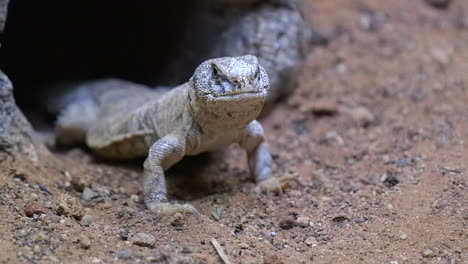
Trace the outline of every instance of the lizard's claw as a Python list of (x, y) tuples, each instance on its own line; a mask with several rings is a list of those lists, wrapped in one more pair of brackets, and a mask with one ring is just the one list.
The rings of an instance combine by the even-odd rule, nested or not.
[(269, 192), (277, 194), (283, 193), (283, 191), (290, 187), (289, 183), (292, 181), (297, 181), (296, 176), (291, 176), (287, 175), (289, 176), (277, 177), (271, 177), (258, 183), (256, 189), (257, 193), (269, 193)]
[(157, 214), (161, 216), (170, 216), (176, 213), (189, 214), (199, 215), (198, 211), (193, 205), (189, 204), (168, 203), (162, 202), (164, 203), (151, 203), (147, 204), (148, 209)]

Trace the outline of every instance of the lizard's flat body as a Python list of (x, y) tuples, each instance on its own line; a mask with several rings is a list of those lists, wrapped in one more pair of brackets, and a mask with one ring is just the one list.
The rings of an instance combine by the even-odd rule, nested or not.
[(113, 80), (94, 82), (76, 90), (89, 96), (70, 97), (57, 121), (56, 134), (57, 142), (65, 144), (83, 141), (95, 152), (101, 156), (113, 159), (124, 159), (147, 156), (144, 166), (143, 191), (145, 202), (148, 208), (162, 214), (188, 210), (196, 211), (191, 205), (168, 204), (164, 175), (164, 171), (179, 161), (186, 155), (195, 155), (199, 153), (223, 148), (236, 142), (248, 152), (249, 166), (257, 182), (265, 182), (270, 177), (272, 161), (264, 137), (262, 125), (254, 119), (259, 115), (268, 92), (269, 86), (267, 72), (259, 65), (255, 56), (247, 55), (240, 57), (226, 57), (207, 60), (199, 66), (189, 81), (165, 93), (148, 89), (143, 86), (123, 81)]

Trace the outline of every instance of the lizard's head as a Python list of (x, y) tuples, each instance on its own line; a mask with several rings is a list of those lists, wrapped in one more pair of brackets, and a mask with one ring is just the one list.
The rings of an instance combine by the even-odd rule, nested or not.
[(192, 88), (190, 94), (190, 104), (193, 116), (202, 128), (213, 130), (229, 128), (240, 128), (257, 118), (262, 108), (269, 90), (269, 82), (267, 74), (264, 68), (260, 66), (256, 57), (252, 55), (246, 55), (239, 57), (225, 57), (208, 60), (202, 63), (196, 70), (190, 81)]

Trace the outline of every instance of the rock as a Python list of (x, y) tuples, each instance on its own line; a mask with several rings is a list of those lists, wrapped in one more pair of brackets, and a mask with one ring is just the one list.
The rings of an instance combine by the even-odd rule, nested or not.
[(241, 249), (248, 249), (250, 246), (246, 243), (240, 243), (239, 245)]
[(130, 240), (132, 243), (139, 246), (153, 248), (155, 244), (156, 240), (154, 236), (150, 234), (146, 233), (136, 233)]
[(453, 0), (425, 0), (426, 3), (431, 6), (438, 9), (447, 9), (450, 5), (452, 1)]
[(406, 240), (408, 236), (407, 235), (406, 233), (402, 232), (399, 234), (399, 239), (402, 240)]
[(328, 99), (319, 99), (317, 100), (313, 100), (309, 102), (302, 102), (302, 103), (299, 107), (300, 111), (305, 113), (306, 112), (311, 112), (316, 115), (321, 116), (333, 115), (337, 113), (338, 111), (336, 100)]
[(61, 194), (55, 203), (55, 211), (56, 211), (58, 215), (68, 216), (73, 217), (77, 219), (80, 219), (82, 215), (82, 208), (80, 202), (75, 198), (65, 194)]
[(304, 228), (305, 227), (309, 226), (310, 220), (310, 218), (309, 217), (301, 216), (297, 218), (296, 223), (299, 226)]
[(431, 52), (432, 58), (438, 63), (443, 66), (446, 66), (451, 63), (451, 59), (450, 55), (448, 51), (444, 49), (432, 49)]
[(286, 263), (279, 255), (273, 254), (268, 254), (270, 255), (266, 255), (263, 259), (263, 263), (268, 264), (282, 264)]
[(89, 238), (83, 235), (81, 235), (79, 240), (79, 244), (80, 248), (85, 249), (89, 249), (91, 244), (91, 242)]
[(421, 253), (423, 257), (428, 258), (436, 257), (437, 255), (438, 254), (431, 249), (425, 248), (427, 249), (423, 249)]
[(93, 177), (87, 174), (83, 175), (80, 175), (74, 174), (71, 176), (71, 180), (70, 182), (74, 189), (75, 189), (78, 191), (83, 191), (86, 187), (90, 187), (94, 179)]
[(0, 0), (0, 32), (3, 32), (5, 24), (7, 17), (7, 12), (9, 0)]
[(28, 205), (27, 205), (24, 211), (26, 215), (26, 216), (31, 217), (35, 214), (47, 214), (47, 208), (45, 208), (42, 204), (36, 203), (32, 203)]
[(173, 215), (170, 220), (171, 225), (174, 226), (179, 227), (184, 225), (185, 219), (184, 220), (184, 215), (178, 212), (174, 214)]
[[(5, 152), (15, 157), (23, 156), (29, 159), (36, 165), (38, 161), (38, 156), (35, 144), (40, 145), (39, 143), (35, 141), (32, 127), (18, 108), (15, 103), (13, 95), (13, 85), (5, 74), (0, 71), (0, 152)], [(0, 1), (0, 9), (5, 1)], [(2, 15), (3, 10), (0, 10), (0, 19)], [(42, 151), (46, 147), (41, 147)], [(2, 23), (0, 20), (0, 26)]]
[(311, 237), (309, 238), (307, 238), (304, 242), (309, 246), (313, 246), (311, 245), (317, 244), (317, 242), (315, 238)]
[(287, 230), (293, 228), (294, 224), (294, 221), (290, 219), (282, 219), (279, 224), (280, 228)]
[(91, 215), (86, 214), (86, 215), (83, 216), (80, 222), (83, 226), (90, 226), (94, 221), (94, 217)]
[(349, 114), (350, 114), (353, 120), (362, 126), (366, 127), (374, 123), (375, 121), (375, 117), (367, 108), (363, 107), (359, 107), (349, 110)]
[(118, 232), (118, 236), (123, 240), (128, 240), (128, 239), (130, 236), (130, 231), (126, 228), (120, 228)]
[(93, 199), (101, 196), (99, 193), (95, 192), (89, 188), (87, 187), (86, 186), (83, 190), (82, 194), (81, 199), (85, 201), (89, 201)]
[(114, 255), (114, 257), (117, 259), (127, 260), (132, 258), (132, 254), (131, 251), (127, 250), (121, 250), (117, 251)]
[(399, 182), (399, 181), (394, 172), (388, 170), (380, 177), (380, 181), (387, 187), (390, 188), (398, 184)]

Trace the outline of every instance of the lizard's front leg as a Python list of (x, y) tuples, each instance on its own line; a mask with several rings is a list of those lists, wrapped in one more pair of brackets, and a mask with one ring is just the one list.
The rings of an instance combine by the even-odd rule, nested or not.
[(249, 168), (255, 179), (258, 185), (258, 189), (263, 192), (267, 191), (274, 192), (281, 192), (288, 186), (288, 182), (292, 179), (289, 177), (270, 177), (272, 168), (272, 158), (265, 139), (263, 128), (258, 121), (254, 120), (244, 129), (240, 139), (240, 145), (247, 151)]
[(164, 172), (166, 170), (179, 161), (185, 156), (186, 139), (181, 135), (170, 134), (160, 139), (153, 144), (149, 150), (147, 158), (144, 163), (143, 188), (144, 201), (147, 208), (156, 213), (162, 215), (170, 215), (178, 212), (187, 213), (198, 213), (196, 209), (190, 204), (186, 204), (168, 203), (166, 183)]

